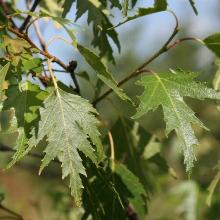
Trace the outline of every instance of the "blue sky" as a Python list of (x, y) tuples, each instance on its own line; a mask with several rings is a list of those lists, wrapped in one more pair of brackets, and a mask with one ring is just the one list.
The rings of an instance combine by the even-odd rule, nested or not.
[[(138, 26), (141, 30), (136, 37), (135, 48), (141, 56), (145, 57), (151, 54), (154, 50), (158, 49), (167, 38), (172, 31), (175, 24), (174, 19), (168, 12), (162, 12), (143, 17), (120, 26), (117, 30), (119, 33), (119, 37), (122, 43), (122, 56), (126, 51), (127, 45), (123, 44), (123, 39), (128, 37), (128, 36), (134, 28)], [(199, 38), (203, 38), (211, 33), (220, 31), (220, 23), (215, 17), (220, 14), (220, 0), (195, 0), (196, 6), (199, 12), (198, 16), (195, 15), (190, 5), (188, 0), (168, 0), (169, 8), (175, 12), (179, 19), (180, 28), (186, 25), (189, 27), (189, 36), (193, 36)], [(63, 61), (67, 63), (77, 55), (76, 51), (71, 47), (61, 41), (55, 42), (56, 46), (50, 45), (49, 51), (56, 56), (61, 57)], [(68, 39), (67, 35), (63, 29), (56, 29), (51, 22), (47, 24), (47, 29), (45, 29), (45, 21), (40, 20), (40, 24), (46, 39), (47, 40), (55, 35), (59, 35)], [(79, 20), (80, 28), (72, 27), (76, 30), (76, 34), (80, 42), (80, 33), (87, 28), (85, 16)], [(200, 55), (206, 58), (203, 62), (211, 62), (212, 57), (208, 50), (202, 47)], [(138, 0), (138, 6), (144, 7), (153, 6), (153, 0)], [(75, 6), (74, 4), (68, 16), (69, 19), (75, 19)], [(57, 74), (58, 78), (64, 80), (65, 82), (69, 82), (69, 78), (62, 74)], [(119, 16), (114, 19), (113, 20), (116, 24), (123, 18)], [(19, 7), (23, 7), (22, 4), (23, 0), (18, 1)], [(34, 36), (32, 31), (29, 36)], [(116, 50), (116, 56), (120, 56)]]

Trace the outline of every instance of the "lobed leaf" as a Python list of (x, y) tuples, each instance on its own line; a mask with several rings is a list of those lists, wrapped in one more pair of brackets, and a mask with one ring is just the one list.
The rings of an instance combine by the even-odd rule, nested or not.
[[(84, 99), (79, 96), (67, 93), (57, 88), (56, 93), (52, 92), (44, 103), (44, 108), (40, 108), (41, 119), (38, 130), (35, 135), (34, 131), (32, 136), (28, 142), (28, 147), (23, 154), (24, 157), (31, 149), (39, 144), (46, 138), (47, 144), (45, 151), (45, 155), (40, 168), (40, 173), (54, 158), (58, 158), (62, 165), (62, 179), (69, 177), (69, 185), (71, 189), (71, 193), (74, 197), (76, 204), (80, 205), (83, 186), (80, 175), (86, 175), (86, 173), (79, 151), (83, 153), (87, 157), (89, 157), (96, 165), (102, 158), (102, 147), (97, 127), (98, 121), (94, 114), (97, 114), (96, 110)], [(96, 148), (96, 152), (93, 148), (94, 145)]]
[[(113, 26), (109, 19), (108, 18), (109, 13), (107, 9), (106, 8), (106, 3), (105, 1), (83, 0), (75, 0), (71, 2), (76, 2), (76, 6), (77, 10), (76, 15), (76, 20), (77, 20), (84, 14), (88, 12), (88, 16), (87, 20), (88, 24), (92, 23), (93, 29), (93, 33), (94, 37), (92, 41), (93, 46), (98, 48), (100, 52), (99, 56), (103, 57), (107, 57), (106, 58), (114, 63), (113, 50), (108, 38), (111, 38), (112, 40), (118, 48), (119, 52), (120, 50), (120, 45), (117, 32), (114, 30), (109, 30), (109, 28)], [(116, 0), (111, 0), (112, 5), (119, 5)], [(68, 11), (64, 9), (65, 13)]]
[(192, 123), (203, 128), (205, 128), (201, 121), (195, 116), (193, 111), (187, 106), (183, 99), (184, 96), (202, 100), (206, 98), (213, 99), (220, 99), (220, 93), (211, 88), (207, 88), (205, 84), (193, 80), (199, 75), (197, 73), (187, 72), (174, 72), (169, 73), (159, 74), (155, 73), (150, 76), (146, 76), (141, 79), (137, 84), (144, 86), (145, 89), (143, 93), (139, 98), (141, 103), (137, 109), (137, 113), (132, 117), (135, 119), (140, 117), (149, 111), (157, 109), (161, 105), (163, 110), (164, 115), (164, 119), (166, 123), (166, 133), (168, 134), (174, 129), (180, 142), (180, 146), (183, 151), (184, 157), (184, 163), (186, 164), (186, 168), (187, 172), (190, 172), (193, 166), (196, 159), (194, 151), (194, 147), (198, 145), (198, 141), (191, 126)]

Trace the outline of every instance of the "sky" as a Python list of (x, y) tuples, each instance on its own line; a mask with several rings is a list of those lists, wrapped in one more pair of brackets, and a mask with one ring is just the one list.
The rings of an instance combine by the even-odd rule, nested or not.
[[(123, 53), (126, 53), (127, 41), (123, 41), (124, 38), (128, 38), (134, 28), (137, 27), (141, 29), (141, 31), (135, 34), (135, 44), (134, 48), (138, 53), (141, 56), (145, 57), (150, 55), (153, 51), (158, 49), (168, 37), (172, 31), (175, 25), (175, 21), (171, 14), (166, 12), (162, 12), (143, 17), (127, 23), (117, 28), (119, 34), (119, 38), (122, 43), (122, 51), (120, 55), (115, 49), (115, 56), (123, 56)], [(202, 39), (212, 33), (220, 31), (220, 23), (215, 17), (220, 14), (220, 0), (195, 0), (196, 6), (200, 15), (195, 15), (190, 5), (188, 0), (168, 0), (169, 8), (174, 11), (179, 19), (180, 28), (187, 25), (189, 28), (189, 36), (197, 37)], [(57, 41), (49, 47), (49, 51), (56, 56), (61, 57), (64, 62), (67, 63), (78, 55), (77, 54), (76, 50), (62, 41)], [(45, 29), (45, 21), (41, 19), (40, 25), (46, 40), (48, 41), (52, 36), (58, 35), (68, 39), (68, 36), (64, 30), (55, 28), (54, 24), (51, 22), (47, 24), (47, 29)], [(86, 24), (86, 16), (80, 18), (79, 23), (80, 27), (73, 26), (76, 32), (76, 36), (80, 39), (80, 33), (85, 31), (88, 28)], [(205, 62), (209, 63), (212, 58), (207, 49), (201, 47), (200, 56), (206, 58)], [(149, 7), (153, 5), (153, 0), (139, 0), (137, 6), (144, 7)], [(68, 14), (67, 18), (74, 20), (75, 16), (75, 3)], [(58, 79), (64, 80), (68, 85), (71, 79), (63, 74), (57, 74)], [(114, 24), (117, 24), (120, 19), (124, 19), (120, 16), (116, 16), (113, 20)], [(18, 8), (24, 8), (23, 0), (18, 0)], [(30, 37), (34, 37), (34, 33), (32, 29), (30, 32)], [(134, 40), (132, 35), (131, 41)], [(120, 14), (116, 10), (116, 14)]]

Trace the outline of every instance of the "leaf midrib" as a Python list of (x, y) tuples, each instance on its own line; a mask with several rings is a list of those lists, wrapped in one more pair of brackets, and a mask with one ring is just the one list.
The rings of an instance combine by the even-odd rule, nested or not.
[(59, 89), (57, 89), (56, 92), (58, 100), (60, 107), (62, 117), (63, 123), (64, 135), (67, 143), (69, 144), (67, 144), (68, 148), (67, 146), (68, 155), (70, 159), (69, 161), (71, 162), (71, 170), (74, 170), (73, 163), (72, 164), (70, 149), (71, 145), (68, 138), (66, 131), (67, 131), (67, 127), (65, 119), (64, 112), (62, 106), (62, 100), (61, 96), (59, 92)]
[(157, 80), (158, 80), (162, 87), (170, 102), (171, 106), (172, 106), (177, 117), (181, 125), (182, 125), (182, 121), (180, 115), (179, 115), (177, 110), (170, 95), (169, 94), (169, 93), (165, 85), (161, 79), (158, 75), (159, 74), (153, 73)]

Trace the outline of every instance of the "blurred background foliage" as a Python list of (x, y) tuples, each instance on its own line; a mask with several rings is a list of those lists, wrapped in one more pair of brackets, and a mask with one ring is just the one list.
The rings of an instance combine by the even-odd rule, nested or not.
[[(220, 189), (217, 185), (210, 207), (206, 203), (208, 192), (208, 186), (215, 176), (217, 172), (216, 166), (220, 158), (220, 113), (216, 107), (216, 103), (208, 101), (201, 102), (188, 99), (187, 101), (199, 117), (211, 131), (206, 131), (196, 128), (196, 134), (200, 142), (200, 146), (196, 149), (197, 161), (190, 178), (186, 175), (182, 157), (179, 152), (175, 135), (171, 134), (167, 139), (165, 135), (161, 111), (151, 112), (139, 120), (140, 124), (134, 124), (128, 118), (134, 114), (134, 109), (128, 104), (119, 100), (115, 95), (111, 95), (96, 106), (105, 127), (100, 128), (103, 134), (107, 134), (107, 130), (113, 128), (113, 136), (116, 147), (116, 158), (121, 161), (123, 157), (120, 153), (121, 148), (127, 148), (135, 139), (135, 134), (132, 140), (126, 140), (126, 133), (135, 131), (135, 126), (142, 130), (145, 145), (143, 145), (143, 151), (147, 141), (151, 145), (143, 158), (138, 158), (138, 164), (141, 168), (142, 175), (150, 194), (148, 205), (148, 214), (145, 220), (220, 220)], [(6, 171), (0, 171), (0, 194), (5, 193), (4, 204), (23, 215), (26, 219), (37, 220), (80, 219), (83, 211), (79, 208), (73, 207), (72, 198), (69, 197), (68, 188), (59, 181), (60, 176), (59, 167), (53, 164), (49, 166), (40, 177), (36, 175), (40, 163), (39, 159), (26, 158), (23, 162), (19, 162), (15, 167)], [(163, 12), (158, 14), (150, 15), (125, 24), (118, 28), (119, 36), (121, 43), (121, 54), (115, 49), (116, 66), (107, 63), (118, 81), (133, 70), (155, 51), (165, 42), (175, 24), (172, 17), (168, 14)], [(171, 69), (179, 68), (192, 71), (197, 71), (201, 73), (200, 80), (206, 80), (211, 87), (216, 68), (214, 61), (214, 56), (206, 49), (194, 42), (185, 42), (163, 55), (148, 67), (158, 72), (165, 72)], [(170, 0), (169, 4), (171, 9), (176, 13), (179, 19), (181, 30), (176, 38), (192, 36), (202, 38), (220, 30), (220, 0), (205, 1), (195, 0), (200, 15), (195, 15), (185, 0), (174, 1)], [(94, 98), (95, 94), (93, 86), (97, 86), (94, 74), (89, 67), (73, 49), (59, 40), (50, 47), (50, 51), (67, 63), (72, 59), (76, 59), (78, 63), (77, 71), (79, 75), (80, 86), (84, 97), (90, 100)], [(76, 34), (79, 41), (91, 48), (91, 27), (87, 27), (85, 16), (80, 19), (76, 27)], [(0, 142), (13, 147), (16, 135), (5, 135), (4, 131), (9, 125), (10, 113), (1, 112), (0, 117), (1, 127)], [(44, 36), (48, 39), (54, 35), (61, 35), (65, 37), (65, 33), (53, 24), (42, 19), (40, 25)], [(135, 79), (123, 86), (128, 95), (136, 100), (136, 94), (141, 94), (142, 88), (137, 87), (134, 83)], [(0, 167), (4, 168), (10, 159), (11, 153), (4, 153), (0, 152)], [(69, 76), (57, 72), (57, 77), (68, 85), (72, 83)], [(138, 5), (152, 5), (152, 1), (139, 0)], [(16, 1), (17, 8), (25, 8), (24, 1), (20, 0)], [(67, 18), (75, 19), (75, 4)], [(115, 24), (122, 19), (119, 14), (112, 19)], [(121, 127), (121, 123), (125, 123), (127, 127), (124, 131)], [(29, 35), (35, 40), (33, 29)], [(0, 210), (0, 220), (5, 213)], [(128, 168), (140, 170), (132, 165)], [(100, 90), (105, 91), (106, 86)], [(87, 72), (88, 76), (83, 72)]]

